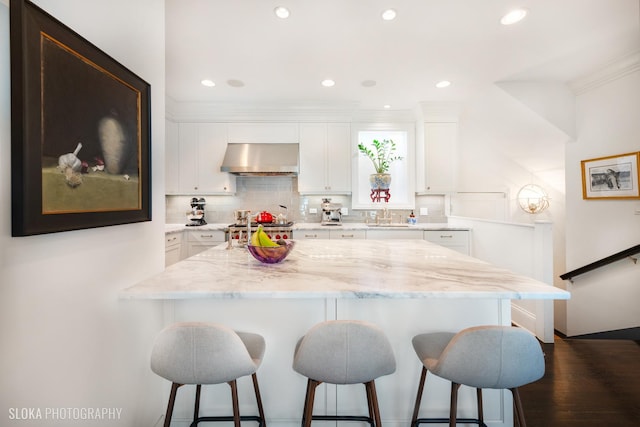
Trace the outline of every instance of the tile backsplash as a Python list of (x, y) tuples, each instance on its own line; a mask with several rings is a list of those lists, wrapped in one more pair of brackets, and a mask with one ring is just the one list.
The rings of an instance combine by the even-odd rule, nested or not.
[[(280, 213), (287, 214), (288, 219), (298, 222), (306, 222), (313, 223), (321, 221), (321, 204), (324, 197), (331, 198), (332, 203), (340, 203), (348, 209), (348, 215), (342, 215), (343, 222), (364, 222), (366, 217), (376, 211), (351, 209), (351, 196), (339, 195), (300, 195), (297, 190), (297, 177), (270, 177), (238, 177), (236, 181), (236, 194), (232, 196), (221, 195), (175, 196), (166, 196), (166, 223), (187, 223), (186, 215), (189, 210), (192, 197), (204, 197), (206, 201), (205, 210), (205, 220), (210, 223), (234, 223), (234, 210), (245, 209), (255, 213), (265, 210), (276, 215)], [(447, 221), (445, 215), (444, 196), (436, 195), (416, 196), (416, 207), (414, 211), (419, 223), (442, 223)], [(404, 221), (411, 211), (403, 209), (389, 211), (396, 219)], [(419, 215), (421, 208), (427, 208), (428, 215)], [(311, 213), (314, 208), (317, 213)]]

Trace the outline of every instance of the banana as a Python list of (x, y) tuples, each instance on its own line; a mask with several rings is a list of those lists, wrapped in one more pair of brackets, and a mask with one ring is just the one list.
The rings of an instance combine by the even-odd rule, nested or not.
[(278, 247), (279, 245), (271, 240), (267, 234), (265, 233), (263, 229), (259, 227), (258, 232), (257, 230), (258, 236), (258, 238), (260, 242), (260, 246), (267, 247)]
[(250, 242), (252, 246), (261, 246), (261, 244), (259, 238), (259, 233), (262, 229), (262, 225), (259, 225), (258, 229), (254, 232), (252, 233), (251, 237)]

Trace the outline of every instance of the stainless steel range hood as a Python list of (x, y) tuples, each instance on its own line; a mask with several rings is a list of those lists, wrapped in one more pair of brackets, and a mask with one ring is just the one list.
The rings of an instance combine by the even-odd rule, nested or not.
[(221, 171), (244, 176), (294, 176), (298, 174), (299, 170), (299, 144), (295, 143), (228, 143), (224, 159), (221, 166)]

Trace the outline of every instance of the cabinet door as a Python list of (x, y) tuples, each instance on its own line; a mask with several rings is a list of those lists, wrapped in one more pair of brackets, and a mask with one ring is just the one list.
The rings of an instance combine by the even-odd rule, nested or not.
[(292, 238), (296, 240), (313, 239), (330, 239), (330, 230), (294, 230), (292, 233)]
[(424, 123), (424, 165), (425, 169), (424, 174), (425, 178), (423, 187), (423, 191), (434, 193), (446, 193), (454, 191), (456, 187), (457, 171), (457, 142), (458, 126), (457, 122), (453, 123)]
[(388, 229), (370, 229), (366, 231), (367, 239), (414, 239), (423, 240), (423, 234), (422, 230), (414, 230), (401, 228), (396, 230)]
[[(227, 130), (227, 123), (179, 123), (179, 159), (172, 160), (179, 163), (179, 183), (178, 190), (180, 194), (217, 194), (222, 195), (235, 193), (235, 176), (221, 171), (220, 167), (226, 150)], [(172, 159), (167, 159), (169, 163)]]
[(165, 120), (165, 131), (166, 135), (165, 152), (165, 190), (166, 194), (175, 194), (179, 193), (180, 173), (180, 155), (179, 124), (169, 120)]
[(300, 127), (300, 172), (298, 178), (298, 191), (303, 194), (351, 194), (351, 166), (350, 125), (346, 123), (302, 123)]
[(197, 178), (198, 168), (198, 124), (192, 123), (180, 123), (178, 132), (179, 136), (179, 157), (177, 161), (179, 165), (179, 190), (181, 194), (196, 194), (200, 191)]
[(326, 180), (327, 134), (327, 128), (326, 124), (320, 123), (304, 123), (300, 125), (300, 169), (298, 177), (298, 189), (299, 193), (326, 193), (328, 189), (328, 185)]
[(174, 264), (182, 259), (182, 233), (170, 233), (165, 235), (165, 267)]
[(225, 242), (225, 232), (221, 231), (188, 231), (188, 256), (190, 257), (210, 248)]
[(332, 229), (330, 232), (330, 239), (366, 239), (366, 230), (341, 230)]
[(470, 255), (469, 235), (469, 231), (463, 230), (426, 230), (424, 233), (424, 239), (433, 243), (453, 249), (466, 255)]
[(329, 123), (327, 127), (326, 171), (327, 175), (326, 182), (330, 190), (335, 193), (351, 194), (351, 135), (350, 124), (346, 123)]
[(198, 186), (202, 192), (206, 192), (210, 194), (230, 194), (235, 193), (236, 187), (236, 181), (235, 176), (229, 173), (219, 171), (226, 151), (227, 131), (227, 124), (223, 123), (203, 123), (199, 124), (198, 141)]

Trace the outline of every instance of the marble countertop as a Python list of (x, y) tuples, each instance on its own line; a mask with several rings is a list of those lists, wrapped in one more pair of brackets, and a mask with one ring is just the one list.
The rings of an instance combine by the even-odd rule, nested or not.
[(294, 249), (281, 264), (261, 264), (244, 248), (236, 247), (229, 249), (223, 244), (167, 267), (164, 271), (120, 292), (120, 298), (127, 299), (278, 298), (487, 298), (510, 299), (568, 299), (570, 293), (533, 279), (516, 274), (441, 246), (422, 240), (298, 240)]
[[(413, 225), (400, 224), (384, 225), (345, 222), (340, 225), (332, 225), (328, 226), (317, 223), (294, 223), (292, 229), (295, 230), (372, 230), (380, 229), (401, 230), (407, 229), (414, 230), (469, 230), (469, 228), (452, 227), (444, 223), (421, 223)], [(194, 227), (183, 224), (165, 224), (165, 233), (172, 233), (186, 231), (184, 230), (199, 231), (203, 230), (210, 231), (214, 230), (223, 231), (230, 225), (227, 223), (213, 223), (202, 226), (198, 226)]]

